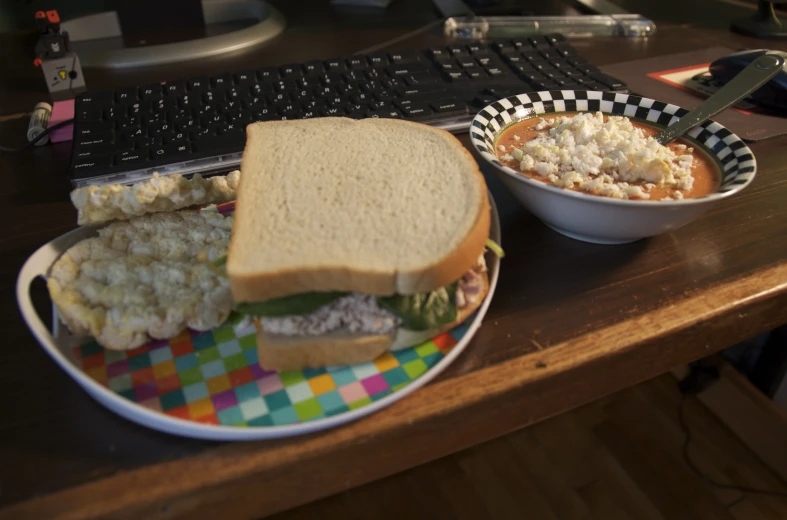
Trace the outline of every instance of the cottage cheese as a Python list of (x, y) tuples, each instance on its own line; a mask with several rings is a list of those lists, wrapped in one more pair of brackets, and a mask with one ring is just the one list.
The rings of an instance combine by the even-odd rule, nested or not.
[(694, 150), (681, 144), (674, 147), (675, 151), (658, 143), (653, 137), (646, 136), (642, 129), (635, 127), (627, 117), (610, 116), (606, 122), (601, 112), (541, 119), (533, 128), (538, 132), (537, 137), (511, 149), (501, 160), (518, 162), (520, 171), (531, 171), (556, 186), (622, 199), (649, 199), (651, 190), (656, 186), (674, 188), (673, 198), (682, 198), (682, 191), (690, 191), (694, 183), (692, 172), (696, 161), (690, 153)]

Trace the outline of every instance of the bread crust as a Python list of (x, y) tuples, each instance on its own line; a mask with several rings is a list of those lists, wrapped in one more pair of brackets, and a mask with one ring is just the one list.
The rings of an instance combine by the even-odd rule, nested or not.
[(337, 331), (321, 336), (286, 336), (276, 335), (265, 332), (258, 319), (253, 320), (257, 331), (257, 347), (260, 366), (268, 370), (283, 371), (351, 365), (372, 361), (388, 350), (395, 351), (418, 345), (452, 329), (462, 323), (478, 309), (488, 295), (489, 287), (488, 275), (484, 273), (482, 295), (475, 303), (459, 311), (456, 320), (439, 328), (426, 331), (416, 331), (400, 328), (394, 334), (384, 335), (361, 334)]
[[(484, 177), (471, 153), (449, 132), (413, 122), (384, 120), (374, 124), (417, 125), (419, 130), (426, 130), (447, 135), (471, 168), (473, 177), (479, 185), (480, 200), (474, 223), (465, 237), (453, 251), (435, 263), (415, 271), (400, 271), (395, 273), (356, 269), (351, 266), (322, 266), (318, 268), (297, 268), (259, 273), (239, 273), (232, 270), (233, 247), (236, 243), (235, 236), (243, 233), (244, 222), (236, 218), (228, 252), (229, 258), (227, 267), (231, 291), (236, 302), (252, 302), (312, 291), (354, 291), (372, 295), (411, 294), (428, 292), (452, 283), (471, 268), (484, 249), (491, 223), (491, 211)], [(240, 177), (236, 202), (239, 207), (244, 204), (244, 175)], [(247, 143), (253, 142), (256, 124), (247, 126)], [(254, 160), (250, 154), (244, 154), (240, 171), (251, 171), (251, 165), (244, 169), (244, 163)]]

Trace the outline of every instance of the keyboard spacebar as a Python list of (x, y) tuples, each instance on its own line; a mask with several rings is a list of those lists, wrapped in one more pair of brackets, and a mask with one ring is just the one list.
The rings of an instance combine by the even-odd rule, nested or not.
[(205, 138), (199, 139), (194, 142), (194, 151), (198, 153), (207, 152), (219, 153), (226, 152), (237, 152), (243, 150), (245, 143), (245, 134), (239, 134), (237, 135), (213, 136)]

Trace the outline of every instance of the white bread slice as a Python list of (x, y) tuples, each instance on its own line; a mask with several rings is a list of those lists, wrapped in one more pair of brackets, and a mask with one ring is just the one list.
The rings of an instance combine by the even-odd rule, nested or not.
[(283, 371), (350, 365), (372, 361), (388, 350), (395, 351), (418, 345), (444, 332), (452, 329), (463, 322), (478, 309), (489, 291), (489, 281), (485, 272), (483, 278), (484, 284), (481, 293), (474, 303), (460, 310), (455, 321), (440, 328), (426, 331), (417, 331), (401, 328), (397, 329), (394, 334), (378, 335), (337, 331), (322, 336), (283, 336), (267, 333), (262, 327), (259, 320), (253, 320), (257, 331), (257, 345), (259, 364), (267, 370)]
[(453, 282), (470, 269), (483, 250), (489, 232), (490, 209), (485, 182), (473, 157), (451, 133), (415, 123), (383, 119), (324, 118), (308, 120), (264, 122), (248, 125), (227, 265), (231, 289), (236, 302), (257, 301), (311, 291), (354, 291), (372, 295), (409, 294), (431, 291)]

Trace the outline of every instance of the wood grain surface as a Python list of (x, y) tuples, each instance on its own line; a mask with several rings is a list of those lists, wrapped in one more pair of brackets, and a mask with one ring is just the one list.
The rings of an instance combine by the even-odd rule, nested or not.
[[(696, 475), (683, 457), (682, 449), (685, 438), (679, 419), (680, 395), (676, 378), (666, 374), (515, 432), (381, 480), (275, 515), (270, 520), (296, 520), (322, 517), (355, 520), (386, 520), (408, 518), (487, 520), (527, 518), (542, 520), (670, 520), (680, 519), (777, 520), (787, 517), (787, 502), (783, 498), (712, 486)], [(769, 461), (755, 455), (758, 445), (748, 443), (729, 428), (728, 418), (734, 423), (745, 423), (753, 413), (763, 418), (756, 426), (775, 436), (784, 430), (775, 405), (765, 406), (755, 388), (727, 365), (718, 381), (699, 396), (686, 398), (683, 414), (692, 436), (689, 449), (691, 460), (702, 472), (720, 483), (787, 493), (787, 484), (770, 470)], [(704, 397), (719, 385), (728, 388), (723, 392), (737, 404), (733, 407), (724, 407), (727, 416), (721, 421), (715, 409), (707, 407)]]
[[(488, 170), (485, 176), (500, 210), (505, 251), (499, 286), (486, 320), (466, 352), (432, 384), (378, 414), (348, 426), (320, 434), (276, 442), (223, 444), (178, 438), (154, 432), (120, 419), (90, 399), (48, 359), (21, 321), (11, 294), (21, 264), (37, 247), (76, 226), (75, 212), (68, 201), (69, 184), (65, 176), (70, 144), (65, 143), (16, 154), (0, 154), (3, 188), (0, 193), (4, 232), (0, 240), (4, 316), (8, 317), (0, 363), (0, 391), (4, 397), (0, 436), (0, 518), (226, 518), (247, 518), (273, 513), (398, 472), (498, 436), (621, 389), (787, 322), (787, 155), (785, 138), (753, 144), (759, 171), (752, 186), (685, 227), (665, 235), (623, 246), (600, 246), (575, 241), (556, 234), (522, 209)], [(286, 13), (291, 26), (283, 38), (248, 56), (169, 68), (166, 77), (177, 78), (266, 65), (349, 54), (408, 32), (435, 18), (416, 1), (394, 2), (396, 17), (363, 24), (363, 16), (342, 18), (324, 13), (331, 8), (314, 1), (314, 10)], [(760, 46), (764, 43), (735, 36), (723, 29), (699, 28), (659, 21), (659, 35), (644, 42), (613, 39), (576, 40), (575, 46), (591, 61), (598, 65), (719, 45)], [(22, 71), (25, 35), (0, 36), (0, 60), (21, 75), (0, 80), (0, 115), (23, 113), (44, 97), (33, 73)], [(97, 89), (161, 80), (161, 71), (112, 74), (87, 71), (88, 84)], [(442, 43), (439, 31), (431, 30), (397, 42), (395, 49), (421, 48)], [(0, 143), (9, 144), (23, 134), (25, 118), (0, 123)], [(49, 303), (43, 284), (32, 291), (45, 317)], [(604, 490), (589, 490), (601, 502)]]

